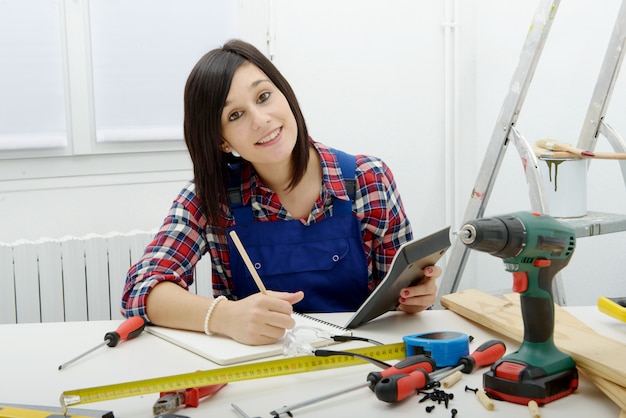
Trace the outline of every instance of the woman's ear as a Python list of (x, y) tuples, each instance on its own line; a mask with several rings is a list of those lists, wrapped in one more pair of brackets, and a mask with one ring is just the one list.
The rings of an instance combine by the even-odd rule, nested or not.
[(223, 141), (220, 147), (222, 151), (226, 153), (230, 153), (235, 157), (241, 157), (241, 155), (233, 148), (232, 148), (227, 142)]
[(220, 147), (222, 151), (226, 153), (230, 153), (232, 149), (228, 143), (224, 141), (224, 142), (221, 143)]

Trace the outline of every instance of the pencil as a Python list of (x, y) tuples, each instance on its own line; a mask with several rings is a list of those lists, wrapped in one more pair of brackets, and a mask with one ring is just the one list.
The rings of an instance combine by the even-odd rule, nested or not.
[(245, 263), (248, 270), (252, 276), (259, 289), (262, 294), (267, 294), (267, 291), (261, 279), (253, 265), (251, 260), (248, 255), (236, 232), (237, 231), (232, 230), (229, 234), (233, 240), (234, 243)]

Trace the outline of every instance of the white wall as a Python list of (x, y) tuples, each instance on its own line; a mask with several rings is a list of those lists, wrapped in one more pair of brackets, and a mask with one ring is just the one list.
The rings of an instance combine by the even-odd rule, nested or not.
[[(273, 40), (271, 54), (298, 94), (312, 136), (323, 143), (355, 153), (361, 152), (381, 156), (392, 168), (417, 237), (449, 225), (458, 227), (507, 90), (536, 6), (535, 1), (464, 0), (318, 1), (241, 1), (242, 37), (265, 49), (266, 28)], [(53, 159), (26, 158), (0, 162), (0, 242), (27, 239), (158, 228), (179, 188), (191, 177), (191, 167), (183, 151)], [(569, 0), (562, 3), (517, 126), (529, 140), (552, 136), (575, 144), (618, 6), (617, 0)], [(599, 294), (624, 296), (626, 284), (620, 276), (626, 244), (623, 233), (580, 240), (571, 264), (564, 272), (569, 304), (594, 304)], [(515, 149), (510, 147), (486, 211), (488, 215), (529, 208), (525, 179)], [(589, 174), (589, 209), (625, 213), (626, 194), (616, 162), (594, 161)], [(510, 289), (512, 281), (497, 258), (473, 254), (460, 286), (495, 291)], [(626, 107), (624, 79), (615, 90), (608, 120), (624, 135), (626, 121), (619, 117)], [(87, 173), (49, 178), (46, 174), (56, 165), (70, 162)], [(107, 174), (106, 166), (129, 165), (126, 174)], [(173, 157), (176, 169), (169, 169)]]

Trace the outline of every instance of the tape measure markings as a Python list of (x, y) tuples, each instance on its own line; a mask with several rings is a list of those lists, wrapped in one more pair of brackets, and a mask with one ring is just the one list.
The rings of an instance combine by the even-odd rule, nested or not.
[[(233, 366), (228, 367), (162, 377), (88, 388), (71, 390), (62, 393), (60, 400), (63, 407), (80, 404), (110, 400), (128, 397), (224, 383), (287, 375), (307, 372), (324, 370), (363, 364), (368, 362), (359, 358), (345, 355), (327, 357), (301, 356)], [(405, 358), (406, 350), (404, 342), (384, 345), (360, 348), (344, 351), (376, 358), (383, 361)]]

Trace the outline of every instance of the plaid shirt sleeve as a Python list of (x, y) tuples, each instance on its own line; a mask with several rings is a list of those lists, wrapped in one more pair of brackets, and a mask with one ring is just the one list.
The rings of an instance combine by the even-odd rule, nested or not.
[(364, 247), (368, 257), (370, 272), (369, 285), (370, 291), (379, 284), (386, 274), (397, 250), (403, 243), (412, 240), (412, 229), (406, 214), (390, 168), (381, 159), (361, 155), (357, 157), (357, 191), (354, 204), (357, 217), (361, 220), (361, 225)]
[(141, 259), (131, 267), (127, 275), (122, 300), (121, 312), (125, 317), (140, 316), (149, 321), (146, 312), (146, 301), (149, 291), (160, 282), (167, 280), (174, 282), (186, 289), (193, 281), (193, 273), (195, 264), (206, 251), (207, 246), (205, 230), (207, 222), (205, 217), (200, 209), (200, 203), (195, 194), (195, 185), (190, 182), (179, 194), (172, 204), (169, 213), (160, 229), (146, 249)]

